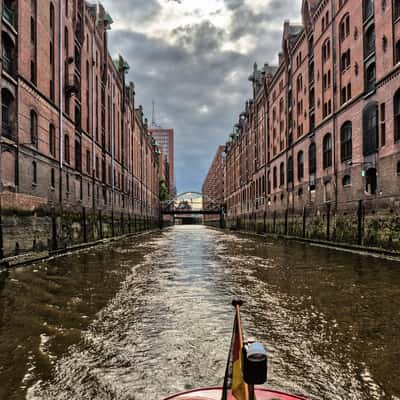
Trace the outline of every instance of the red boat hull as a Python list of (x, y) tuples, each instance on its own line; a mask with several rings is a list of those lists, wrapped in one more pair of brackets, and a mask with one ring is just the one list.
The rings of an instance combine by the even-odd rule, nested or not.
[[(172, 396), (165, 399), (166, 400), (175, 400), (173, 399), (182, 400), (221, 400), (222, 392), (222, 388), (207, 388), (203, 389), (199, 389), (190, 391)], [(266, 390), (267, 389), (257, 388), (256, 391), (256, 400), (305, 400), (307, 399), (279, 392)], [(228, 396), (228, 400), (237, 400), (230, 393)]]

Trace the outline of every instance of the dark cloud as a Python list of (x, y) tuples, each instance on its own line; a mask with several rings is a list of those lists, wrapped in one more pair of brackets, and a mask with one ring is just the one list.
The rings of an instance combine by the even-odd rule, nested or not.
[[(137, 104), (142, 104), (150, 120), (152, 99), (156, 102), (156, 119), (158, 124), (175, 129), (176, 158), (175, 163), (178, 191), (199, 190), (218, 145), (225, 142), (239, 113), (251, 92), (251, 86), (247, 79), (255, 61), (273, 63), (281, 43), (281, 30), (283, 25), (282, 8), (274, 23), (259, 17), (249, 5), (251, 1), (225, 0), (226, 5), (235, 17), (226, 32), (206, 20), (193, 24), (178, 27), (171, 32), (168, 40), (156, 39), (134, 31), (134, 24), (130, 31), (116, 30), (110, 32), (111, 52), (115, 55), (120, 53), (129, 61), (131, 68), (129, 78), (136, 83)], [(239, 38), (245, 35), (253, 42), (251, 51), (247, 54), (223, 50), (224, 43), (231, 37)], [(278, 4), (283, 4), (288, 14), (294, 7), (292, 1), (280, 0)], [(243, 20), (250, 21), (251, 25), (246, 27), (239, 19), (239, 11)], [(133, 4), (129, 1), (118, 0), (118, 3)], [(267, 6), (265, 13), (275, 14)], [(143, 2), (134, 0), (135, 8)], [(272, 3), (266, 0), (266, 5)]]
[(233, 10), (237, 9), (241, 7), (245, 4), (245, 1), (243, 0), (224, 0), (224, 2), (226, 6), (229, 10)]
[[(149, 22), (157, 17), (162, 10), (162, 6), (158, 0), (133, 0), (135, 1), (127, 0), (101, 0), (101, 2), (107, 10), (111, 13), (114, 20), (122, 20), (126, 22), (141, 23)], [(134, 25), (132, 28), (134, 29)]]

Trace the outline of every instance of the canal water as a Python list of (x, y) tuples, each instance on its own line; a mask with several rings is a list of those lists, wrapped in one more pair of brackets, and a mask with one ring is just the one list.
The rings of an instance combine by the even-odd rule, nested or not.
[(222, 384), (233, 321), (232, 297), (239, 296), (247, 302), (243, 307), (243, 323), (247, 337), (255, 337), (265, 344), (271, 356), (269, 386), (316, 399), (331, 400), (400, 399), (400, 267), (398, 263), (294, 243), (275, 242), (230, 234), (198, 226), (179, 226), (145, 237), (130, 239), (27, 267), (14, 269), (0, 277), (0, 400), (109, 399), (159, 400), (169, 394), (198, 386)]

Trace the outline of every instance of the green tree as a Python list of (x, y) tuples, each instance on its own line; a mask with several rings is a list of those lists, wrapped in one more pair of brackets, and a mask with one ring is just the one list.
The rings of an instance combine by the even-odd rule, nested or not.
[(160, 178), (159, 187), (159, 195), (160, 201), (167, 201), (169, 198), (169, 189), (167, 184), (163, 178)]

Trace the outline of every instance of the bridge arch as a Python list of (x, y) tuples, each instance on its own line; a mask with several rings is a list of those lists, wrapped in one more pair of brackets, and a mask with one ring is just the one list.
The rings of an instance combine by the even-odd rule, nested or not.
[(187, 192), (182, 192), (178, 194), (173, 198), (163, 202), (163, 206), (166, 208), (170, 207), (171, 205), (175, 204), (176, 201), (180, 201), (178, 200), (185, 197), (183, 196), (194, 194), (192, 195), (197, 195), (203, 199), (204, 200), (205, 199), (217, 207), (222, 207), (222, 204), (221, 204), (217, 201), (209, 196), (201, 192), (195, 191), (185, 191)]

